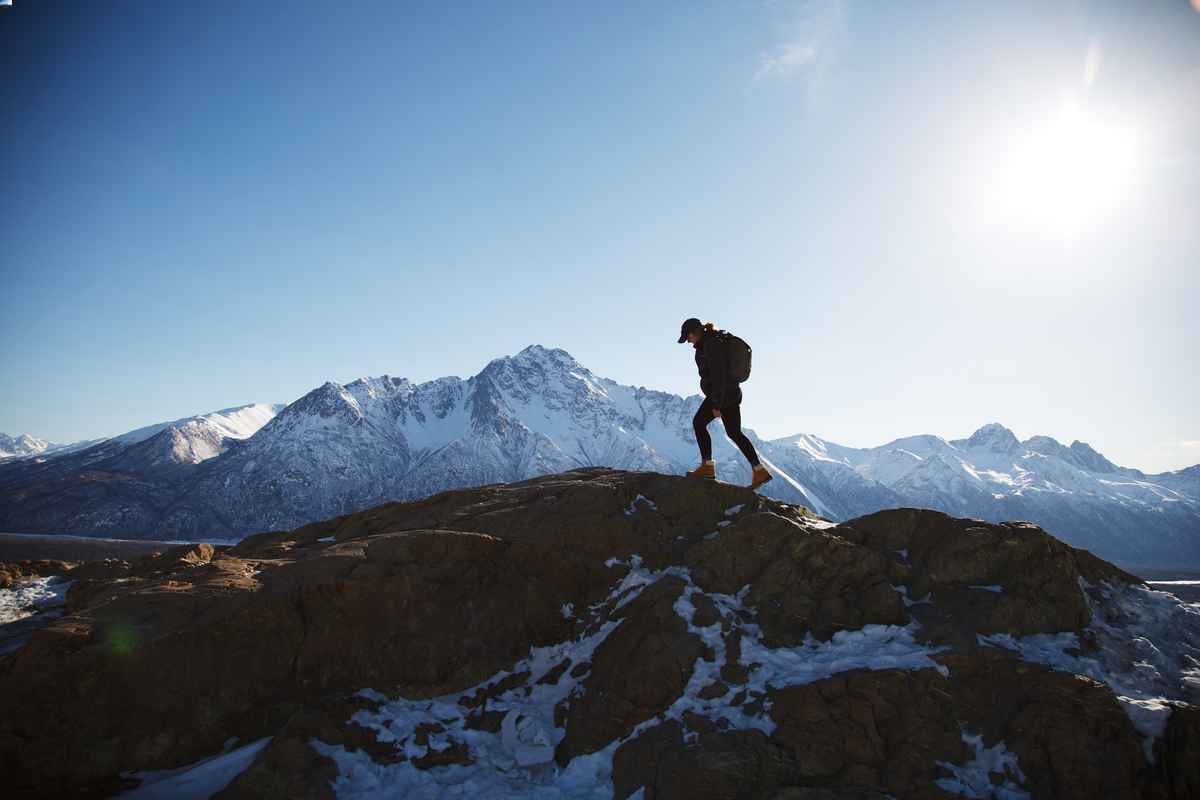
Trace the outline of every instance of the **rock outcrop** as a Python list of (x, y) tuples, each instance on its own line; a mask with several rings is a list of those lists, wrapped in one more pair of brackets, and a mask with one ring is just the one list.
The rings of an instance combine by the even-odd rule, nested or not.
[(0, 561), (0, 589), (10, 589), (18, 582), (33, 577), (61, 575), (77, 566), (77, 562), (73, 562), (50, 559), (24, 559), (17, 561)]
[(468, 784), (478, 796), (554, 795), (659, 798), (797, 798), (1006, 796), (1167, 798), (1194, 796), (1200, 771), (1200, 612), (1028, 523), (991, 524), (916, 508), (884, 511), (836, 524), (740, 487), (652, 473), (590, 468), (381, 506), (291, 530), (254, 534), (234, 546), (186, 545), (135, 561), (88, 562), (68, 571), (67, 611), (0, 661), (0, 763), (11, 796), (107, 796), (137, 785), (140, 772), (180, 767), (270, 736), (219, 797), (332, 797), (381, 792), (424, 797)]

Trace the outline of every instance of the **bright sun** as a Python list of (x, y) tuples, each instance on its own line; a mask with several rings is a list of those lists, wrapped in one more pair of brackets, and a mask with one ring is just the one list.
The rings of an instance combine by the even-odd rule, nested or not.
[(1044, 124), (1026, 129), (1004, 143), (991, 166), (994, 170), (983, 186), (983, 206), (989, 221), (1051, 229), (1069, 233), (1096, 222), (1118, 209), (1131, 190), (1139, 171), (1140, 144), (1135, 129), (1116, 120), (1087, 113), (1069, 98), (1063, 104), (1056, 118)]

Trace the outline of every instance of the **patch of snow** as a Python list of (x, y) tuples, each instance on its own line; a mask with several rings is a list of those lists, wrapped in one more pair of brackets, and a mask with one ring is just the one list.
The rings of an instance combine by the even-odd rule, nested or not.
[(8, 589), (0, 589), (0, 625), (5, 625), (31, 616), (48, 608), (63, 604), (66, 593), (73, 581), (64, 579), (63, 576), (40, 576), (17, 581)]
[(61, 576), (41, 576), (17, 581), (10, 589), (0, 589), (0, 655), (15, 651), (25, 643), (33, 632), (64, 613), (65, 595), (74, 581)]
[[(310, 739), (311, 747), (334, 760), (340, 773), (330, 786), (339, 798), (373, 798), (384, 794), (422, 800), (452, 796), (592, 800), (612, 798), (612, 758), (619, 746), (665, 719), (681, 719), (685, 710), (727, 720), (736, 728), (756, 728), (769, 733), (775, 728), (763, 705), (753, 710), (730, 704), (735, 689), (722, 698), (701, 699), (698, 692), (718, 676), (725, 657), (721, 620), (700, 629), (694, 624), (695, 596), (702, 593), (685, 567), (672, 566), (656, 571), (645, 568), (639, 555), (626, 560), (610, 558), (606, 566), (626, 565), (630, 570), (613, 586), (606, 599), (592, 606), (593, 616), (601, 609), (611, 614), (668, 574), (684, 580), (685, 588), (673, 607), (694, 633), (717, 654), (714, 661), (696, 660), (691, 678), (680, 697), (664, 713), (638, 724), (627, 736), (612, 741), (596, 752), (575, 757), (565, 768), (557, 768), (552, 753), (567, 731), (555, 725), (554, 707), (578, 691), (583, 679), (563, 670), (556, 681), (539, 684), (538, 680), (565, 662), (576, 664), (590, 662), (596, 649), (622, 621), (609, 619), (573, 641), (530, 649), (529, 656), (472, 688), (430, 699), (391, 698), (373, 689), (363, 688), (356, 694), (381, 704), (377, 710), (358, 710), (350, 720), (376, 731), (379, 741), (399, 744), (411, 759), (456, 745), (469, 749), (472, 764), (419, 769), (410, 761), (381, 765), (364, 753)], [(751, 668), (747, 691), (765, 694), (768, 688), (812, 682), (846, 669), (933, 668), (949, 672), (927, 656), (946, 648), (928, 648), (913, 641), (915, 622), (907, 626), (866, 625), (862, 630), (838, 632), (829, 643), (808, 640), (798, 647), (770, 648), (762, 644), (759, 627), (744, 620), (752, 614), (745, 604), (748, 585), (736, 595), (708, 594), (725, 620), (741, 629), (742, 663)], [(504, 712), (498, 734), (465, 727), (471, 711), (458, 700), (521, 671), (531, 674), (526, 683), (487, 699), (487, 710)], [(438, 724), (443, 730), (428, 734), (427, 745), (416, 745), (414, 733), (419, 725)], [(632, 797), (644, 797), (643, 789)]]
[(1004, 588), (1000, 585), (970, 585), (969, 588), (974, 589), (987, 591), (995, 593), (1002, 593)]
[[(975, 757), (961, 766), (938, 760), (936, 764), (948, 770), (953, 774), (953, 778), (942, 778), (935, 780), (936, 785), (946, 791), (970, 798), (996, 798), (1000, 800), (1027, 800), (1031, 795), (1012, 781), (1013, 776), (1023, 783), (1026, 779), (1017, 762), (1017, 756), (1006, 748), (1005, 742), (1001, 741), (988, 748), (983, 747), (982, 734), (969, 734), (963, 729), (962, 740), (973, 747)], [(991, 774), (1000, 775), (1001, 782), (993, 783)]]
[(231, 751), (219, 753), (188, 765), (172, 769), (121, 773), (123, 777), (142, 778), (142, 785), (115, 796), (124, 800), (205, 800), (223, 789), (250, 765), (259, 751), (268, 744), (272, 737), (267, 736)]
[(745, 504), (738, 504), (728, 508), (724, 512), (724, 516), (729, 517), (733, 516), (741, 512), (741, 511), (745, 506)]
[(331, 542), (335, 541), (335, 536), (331, 535), (324, 537), (320, 538), (316, 541), (321, 542)]
[(655, 503), (643, 495), (639, 493), (624, 510), (625, 515), (631, 515), (636, 512), (636, 505), (639, 500), (644, 501), (652, 510), (657, 510), (657, 507)]
[(1092, 678), (1109, 685), (1142, 737), (1147, 760), (1154, 762), (1153, 741), (1162, 735), (1173, 701), (1200, 703), (1200, 608), (1181, 601), (1173, 595), (1134, 584), (1116, 584), (1105, 582), (1094, 586), (1080, 576), (1079, 583), (1092, 615), (1087, 627), (1099, 647), (1093, 655), (1075, 655), (1066, 651), (1079, 648), (1078, 636), (1072, 631), (1014, 637), (1009, 634), (976, 635), (978, 643), (1003, 647), (1019, 652), (1023, 659)]

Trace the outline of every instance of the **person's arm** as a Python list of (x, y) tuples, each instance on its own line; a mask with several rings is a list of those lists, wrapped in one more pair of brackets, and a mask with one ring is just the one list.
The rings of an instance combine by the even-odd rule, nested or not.
[(712, 370), (712, 378), (714, 385), (712, 394), (717, 412), (724, 405), (728, 381), (728, 349), (724, 341), (714, 336), (710, 351), (711, 355), (709, 363)]

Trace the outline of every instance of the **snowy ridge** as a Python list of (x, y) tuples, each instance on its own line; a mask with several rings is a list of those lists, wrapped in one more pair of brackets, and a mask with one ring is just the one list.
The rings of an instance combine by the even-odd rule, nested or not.
[[(682, 397), (597, 376), (562, 349), (532, 345), (511, 356), (492, 359), (473, 377), (446, 376), (419, 384), (394, 376), (362, 377), (344, 385), (328, 381), (287, 406), (254, 404), (143, 427), (73, 453), (44, 460), (53, 470), (21, 472), (25, 459), (0, 468), (0, 485), (16, 487), (102, 470), (154, 481), (160, 501), (148, 504), (143, 495), (53, 499), (28, 510), (0, 505), (0, 528), (95, 533), (117, 530), (160, 538), (202, 535), (228, 538), (266, 529), (294, 526), (391, 500), (415, 499), (447, 489), (524, 479), (587, 465), (681, 474), (699, 460), (691, 422), (701, 396)], [(963, 438), (949, 440), (933, 435), (906, 436), (873, 448), (850, 448), (807, 433), (766, 441), (745, 429), (767, 467), (780, 477), (760, 490), (781, 501), (804, 504), (835, 522), (886, 508), (917, 506), (990, 521), (1021, 519), (1035, 522), (1067, 542), (1124, 564), (1200, 564), (1200, 466), (1156, 476), (1115, 465), (1082, 441), (1064, 445), (1045, 435), (1022, 440), (994, 421)], [(747, 484), (750, 468), (715, 419), (710, 425), (719, 479)]]
[(834, 513), (826, 515), (839, 520), (847, 517), (837, 506), (844, 497), (871, 485), (887, 495), (869, 501), (878, 508), (902, 506), (929, 507), (955, 515), (994, 521), (1021, 519), (1035, 522), (1062, 539), (1113, 560), (1138, 564), (1200, 563), (1200, 472), (1194, 468), (1151, 476), (1139, 470), (1116, 466), (1082, 441), (1066, 446), (1047, 436), (1034, 436), (1022, 441), (1000, 423), (988, 423), (966, 438), (948, 440), (933, 435), (908, 436), (873, 448), (850, 448), (805, 433), (769, 441), (765, 447), (782, 473), (811, 475), (805, 487), (831, 485), (836, 488), (819, 492)]
[(251, 436), (286, 406), (279, 404), (254, 403), (246, 405), (238, 406), (146, 426), (112, 437), (111, 441), (125, 445), (129, 445), (144, 441), (167, 429), (174, 428), (182, 430), (186, 428), (210, 430), (222, 438), (243, 439)]
[(102, 439), (84, 440), (66, 444), (53, 442), (26, 434), (11, 436), (0, 432), (0, 462), (14, 460), (69, 453), (74, 452), (102, 441)]

